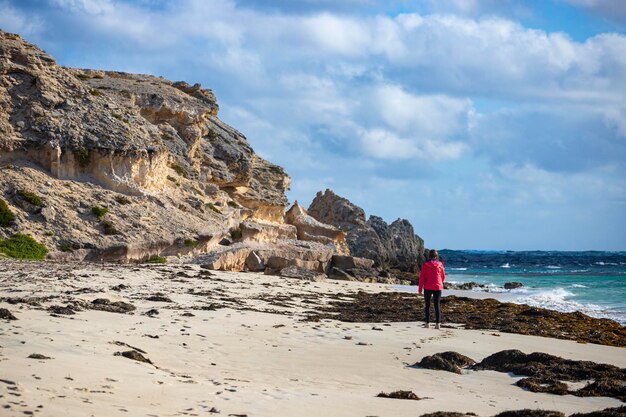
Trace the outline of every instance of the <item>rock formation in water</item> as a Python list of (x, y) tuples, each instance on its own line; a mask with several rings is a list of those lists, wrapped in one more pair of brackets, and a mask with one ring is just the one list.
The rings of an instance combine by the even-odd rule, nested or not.
[(415, 234), (412, 226), (407, 220), (399, 219), (388, 225), (381, 217), (371, 216), (367, 220), (363, 209), (355, 205), (346, 199), (327, 189), (324, 193), (318, 192), (308, 209), (308, 214), (321, 222), (333, 225), (346, 233), (346, 240), (352, 256), (373, 259), (376, 267), (395, 268), (403, 271), (416, 272), (423, 261), (424, 241)]

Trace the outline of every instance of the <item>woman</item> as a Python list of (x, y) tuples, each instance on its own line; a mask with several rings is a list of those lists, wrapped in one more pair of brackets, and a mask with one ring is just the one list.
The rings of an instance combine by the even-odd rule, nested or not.
[(428, 329), (430, 320), (430, 304), (431, 298), (433, 298), (436, 322), (435, 329), (440, 329), (440, 300), (443, 287), (443, 282), (445, 279), (445, 272), (443, 262), (439, 261), (438, 251), (433, 249), (429, 251), (427, 262), (423, 264), (420, 274), (418, 291), (420, 295), (424, 290), (425, 306), (425, 322), (424, 327)]

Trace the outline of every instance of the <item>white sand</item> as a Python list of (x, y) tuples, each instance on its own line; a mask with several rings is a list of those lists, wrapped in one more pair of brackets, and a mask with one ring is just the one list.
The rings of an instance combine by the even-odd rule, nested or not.
[[(389, 286), (334, 281), (311, 283), (256, 274), (216, 272), (214, 277), (197, 278), (198, 266), (141, 268), (91, 265), (72, 272), (69, 267), (50, 265), (45, 272), (39, 264), (1, 263), (0, 268), (0, 297), (60, 295), (41, 306), (65, 304), (65, 300), (105, 298), (131, 302), (138, 308), (132, 315), (86, 310), (71, 316), (52, 317), (48, 311), (24, 304), (0, 303), (18, 317), (17, 321), (0, 321), (0, 384), (0, 416), (23, 416), (26, 411), (42, 416), (143, 416), (216, 415), (209, 412), (213, 406), (221, 415), (274, 416), (415, 416), (434, 411), (471, 411), (486, 417), (508, 409), (537, 408), (557, 410), (569, 413), (601, 409), (622, 404), (613, 398), (584, 398), (533, 393), (512, 385), (518, 378), (492, 371), (468, 372), (462, 375), (409, 367), (426, 355), (452, 350), (479, 360), (499, 350), (517, 348), (527, 353), (538, 351), (570, 358), (626, 366), (626, 349), (512, 334), (456, 329), (423, 329), (420, 322), (383, 324), (354, 324), (328, 320), (318, 323), (300, 321), (310, 306), (295, 297), (291, 307), (279, 307), (255, 298), (260, 295), (320, 295), (357, 291), (390, 291)], [(113, 353), (130, 349), (113, 343), (117, 341), (142, 349), (155, 366), (126, 359)], [(376, 393), (410, 389), (425, 400), (417, 401), (376, 398)], [(142, 299), (159, 291), (170, 297), (174, 303), (153, 302)], [(235, 307), (205, 311), (190, 308), (227, 303)], [(276, 314), (245, 310), (245, 308), (281, 310), (289, 314)], [(27, 359), (32, 352), (52, 357), (48, 360)], [(117, 293), (109, 288), (122, 283), (130, 287)], [(142, 314), (154, 307), (160, 312), (152, 318)], [(196, 296), (187, 292), (211, 291), (211, 296)], [(239, 298), (239, 305), (218, 298)], [(104, 291), (83, 293), (80, 288)], [(181, 316), (186, 312), (194, 313), (193, 317)], [(181, 271), (190, 276), (175, 276)]]

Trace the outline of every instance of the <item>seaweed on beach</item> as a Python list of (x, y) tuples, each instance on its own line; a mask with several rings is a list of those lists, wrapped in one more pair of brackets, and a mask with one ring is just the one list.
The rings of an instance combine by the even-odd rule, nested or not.
[(130, 351), (116, 352), (115, 351), (114, 356), (121, 356), (140, 362), (148, 363), (149, 364), (153, 364), (150, 360), (136, 350), (128, 350)]
[(447, 352), (439, 353), (422, 358), (422, 360), (414, 365), (425, 369), (444, 370), (450, 372), (461, 374), (462, 373), (462, 369), (475, 364), (476, 362), (472, 359), (456, 352), (449, 351)]
[(626, 406), (619, 406), (621, 407), (609, 408), (603, 410), (586, 413), (576, 413), (571, 415), (570, 417), (626, 417)]
[[(526, 305), (500, 302), (494, 299), (473, 299), (464, 297), (446, 296), (441, 299), (442, 313), (444, 322), (463, 324), (466, 329), (489, 330), (562, 339), (573, 340), (583, 343), (593, 343), (611, 346), (626, 347), (626, 328), (613, 320), (592, 318), (580, 312), (564, 313)], [(407, 322), (423, 320), (423, 299), (413, 294), (394, 292), (376, 294), (360, 291), (355, 294), (340, 294), (341, 301), (331, 301), (327, 307), (320, 308), (318, 313), (310, 315), (307, 319), (313, 321), (324, 319), (333, 319), (341, 321), (374, 323), (381, 322)]]
[(562, 412), (536, 409), (537, 410), (527, 409), (517, 410), (505, 411), (498, 414), (493, 417), (566, 417)]
[[(492, 417), (566, 417), (562, 412), (557, 411), (534, 409), (523, 409), (521, 410), (510, 410), (499, 413)], [(626, 406), (622, 406), (615, 408), (609, 408), (602, 410), (586, 413), (576, 413), (569, 416), (570, 417), (626, 417)], [(476, 416), (476, 414), (471, 412), (467, 413), (453, 412), (445, 412), (439, 411), (420, 415), (420, 417), (457, 417)]]
[(103, 298), (99, 298), (92, 301), (88, 307), (94, 310), (98, 310), (103, 311), (124, 314), (129, 313), (135, 310), (136, 308), (135, 306), (129, 303), (121, 301), (111, 302), (110, 300)]
[[(626, 401), (626, 369), (607, 364), (599, 364), (594, 362), (571, 360), (540, 352), (525, 354), (518, 350), (503, 350), (487, 357), (471, 368), (475, 370), (491, 370), (527, 376), (528, 377), (517, 381), (516, 385), (534, 392), (544, 392), (559, 395), (570, 394), (583, 397), (596, 396), (614, 397), (622, 401)], [(592, 381), (584, 387), (577, 390), (571, 390), (563, 381), (577, 382), (584, 381)]]
[(421, 400), (421, 398), (417, 395), (411, 391), (405, 390), (398, 390), (400, 391), (389, 392), (391, 393), (386, 393), (382, 392), (377, 395), (377, 397), (384, 398), (396, 399), (413, 400)]
[(4, 308), (0, 308), (0, 319), (9, 320), (17, 320), (17, 319), (9, 310)]

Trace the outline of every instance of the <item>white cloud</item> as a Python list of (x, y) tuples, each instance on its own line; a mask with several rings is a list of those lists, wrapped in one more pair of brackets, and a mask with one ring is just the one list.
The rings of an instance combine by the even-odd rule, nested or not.
[(110, 0), (54, 0), (54, 3), (61, 7), (76, 11), (84, 12), (91, 15), (96, 15), (109, 14), (115, 10), (115, 4)]
[(367, 46), (372, 42), (368, 28), (359, 21), (348, 18), (335, 16), (328, 13), (324, 13), (310, 17), (305, 18), (301, 21), (304, 38), (310, 38), (315, 47), (320, 49), (322, 53), (338, 54), (346, 56), (359, 55), (363, 53), (367, 50)]
[(601, 202), (607, 199), (626, 200), (626, 185), (612, 175), (607, 175), (606, 170), (595, 170), (588, 174), (562, 174), (547, 171), (531, 164), (520, 165), (516, 164), (504, 164), (497, 169), (503, 180), (513, 183), (511, 188), (516, 204), (525, 204), (529, 203), (538, 204), (580, 204), (586, 200)]
[(579, 7), (606, 18), (610, 20), (614, 20), (622, 23), (626, 21), (626, 8), (623, 0), (560, 0), (574, 6)]
[(440, 138), (450, 137), (456, 135), (463, 135), (467, 133), (467, 118), (472, 109), (471, 101), (467, 99), (457, 99), (440, 94), (432, 95), (415, 95), (408, 93), (396, 85), (383, 85), (375, 88), (373, 99), (377, 110), (381, 114), (383, 119), (389, 126), (401, 131), (410, 131), (417, 136), (423, 135)]
[(361, 142), (364, 148), (365, 154), (377, 159), (398, 160), (407, 160), (418, 158), (421, 160), (438, 161), (459, 158), (466, 149), (465, 145), (459, 142), (442, 142), (424, 138), (413, 138), (401, 137), (393, 132), (379, 128), (371, 130), (365, 130), (360, 132)]
[[(390, 14), (352, 13), (350, 7), (326, 0), (308, 0), (305, 6), (284, 0), (261, 3), (229, 0), (139, 1), (51, 0), (33, 8), (0, 0), (0, 26), (24, 34), (36, 34), (30, 39), (59, 57), (62, 64), (150, 73), (202, 84), (216, 91), (223, 118), (242, 131), (261, 155), (284, 166), (294, 177), (294, 196), (306, 200), (314, 187), (332, 186), (391, 211), (381, 189), (406, 183), (418, 190), (426, 182), (434, 200), (441, 198), (451, 208), (455, 199), (466, 201), (465, 209), (492, 218), (495, 210), (462, 199), (473, 192), (497, 208), (515, 200), (522, 207), (539, 200), (548, 208), (570, 203), (579, 188), (601, 201), (623, 198), (626, 151), (626, 35), (618, 33), (602, 34), (577, 42), (564, 33), (530, 29), (505, 16), (524, 16), (526, 2), (440, 0), (429, 5), (439, 14)], [(593, 10), (610, 10), (599, 2), (578, 0), (578, 6)], [(436, 212), (462, 218), (464, 211), (428, 206)], [(395, 196), (394, 206), (412, 205), (409, 196)], [(610, 198), (592, 192), (597, 189), (610, 190)], [(381, 2), (352, 0), (351, 6)]]
[(477, 153), (488, 156), (495, 164), (513, 163), (518, 164), (530, 164), (554, 172), (583, 172), (620, 163), (626, 158), (626, 132), (621, 116), (625, 110), (624, 106), (565, 103), (546, 103), (542, 104), (530, 103), (478, 116), (470, 134), (472, 147)]
[(25, 36), (33, 36), (39, 32), (43, 25), (43, 19), (37, 16), (29, 16), (12, 6), (6, 1), (0, 1), (0, 28), (6, 31), (16, 33)]
[(361, 139), (364, 147), (365, 153), (375, 158), (386, 159), (411, 159), (421, 155), (420, 149), (409, 139), (397, 137), (394, 133), (380, 129), (373, 129), (375, 130), (361, 132)]

